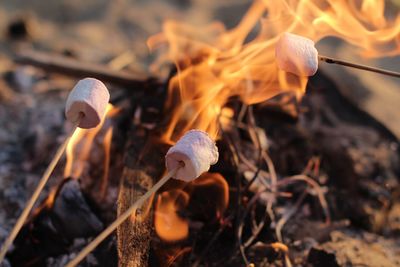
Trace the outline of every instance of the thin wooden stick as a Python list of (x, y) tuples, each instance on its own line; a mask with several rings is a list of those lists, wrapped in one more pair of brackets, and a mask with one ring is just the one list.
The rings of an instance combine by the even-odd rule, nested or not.
[(72, 130), (67, 137), (63, 143), (61, 144), (49, 165), (40, 180), (38, 185), (35, 190), (33, 194), (27, 203), (10, 234), (3, 245), (0, 252), (0, 263), (2, 262), (9, 248), (18, 234), (22, 227), (40, 194), (47, 182), (56, 165), (63, 154), (65, 149), (76, 130), (80, 121), (80, 117), (74, 125)]
[(399, 72), (391, 71), (379, 68), (372, 67), (360, 64), (357, 64), (350, 62), (337, 59), (321, 55), (317, 57), (322, 61), (331, 64), (336, 64), (354, 68), (382, 74), (394, 77), (400, 78), (400, 74)]
[(73, 260), (68, 263), (65, 267), (74, 267), (92, 251), (122, 223), (131, 216), (136, 209), (142, 206), (144, 202), (162, 186), (171, 178), (175, 175), (178, 169), (175, 169), (167, 173), (167, 174), (162, 178), (148, 191), (142, 196), (128, 209), (121, 215), (112, 223), (101, 233), (82, 250)]

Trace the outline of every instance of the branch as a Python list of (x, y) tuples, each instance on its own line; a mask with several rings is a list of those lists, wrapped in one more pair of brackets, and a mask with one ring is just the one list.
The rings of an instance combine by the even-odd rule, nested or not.
[(18, 53), (15, 59), (15, 63), (31, 65), (48, 71), (81, 78), (88, 77), (93, 77), (106, 82), (117, 84), (124, 86), (137, 87), (147, 87), (152, 83), (159, 83), (159, 80), (155, 77), (151, 77), (143, 73), (133, 73), (125, 71), (116, 71), (104, 65), (84, 62), (68, 57), (57, 54), (42, 52), (31, 50), (23, 50), (25, 51)]

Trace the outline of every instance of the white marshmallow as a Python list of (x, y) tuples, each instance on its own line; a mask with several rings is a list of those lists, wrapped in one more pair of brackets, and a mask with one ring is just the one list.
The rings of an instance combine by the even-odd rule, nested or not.
[(214, 142), (207, 133), (199, 130), (190, 130), (185, 135), (180, 138), (176, 144), (169, 149), (166, 155), (166, 168), (170, 171), (176, 168), (179, 168), (176, 174), (173, 178), (189, 182), (197, 178), (203, 173), (209, 170), (210, 165), (217, 163), (219, 155), (218, 150)]
[(65, 114), (68, 120), (72, 122), (76, 122), (81, 114), (84, 116), (80, 119), (79, 127), (87, 129), (96, 127), (100, 123), (103, 118), (105, 114), (106, 108), (109, 101), (110, 95), (105, 85), (100, 81), (96, 79), (92, 78), (86, 78), (79, 81), (70, 93), (66, 102)]
[(287, 72), (289, 72), (299, 76), (311, 76), (315, 74), (318, 68), (318, 52), (314, 46), (315, 45), (313, 41), (307, 38), (297, 35), (289, 33), (284, 33), (277, 42), (276, 47), (275, 54), (277, 62), (279, 68)]

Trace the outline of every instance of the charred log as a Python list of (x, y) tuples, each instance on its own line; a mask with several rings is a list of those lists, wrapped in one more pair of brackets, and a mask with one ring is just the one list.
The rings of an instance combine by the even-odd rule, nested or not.
[[(136, 110), (136, 114), (140, 113), (141, 115), (135, 117), (132, 129), (130, 130), (128, 142), (125, 152), (125, 165), (120, 184), (118, 200), (118, 214), (122, 213), (126, 210), (139, 198), (148, 191), (161, 175), (164, 170), (164, 157), (167, 147), (166, 145), (159, 141), (159, 133), (158, 128), (151, 127), (151, 125), (160, 125), (160, 114), (162, 109), (165, 90), (160, 90), (159, 93), (151, 97), (143, 97), (141, 101), (135, 101)], [(150, 199), (143, 207), (134, 214), (134, 220), (127, 220), (117, 229), (118, 243), (119, 266), (147, 266), (149, 257), (150, 243), (153, 232), (153, 215), (152, 200)]]
[(34, 215), (25, 225), (16, 239), (14, 245), (14, 250), (8, 254), (8, 258), (13, 266), (45, 266), (47, 258), (57, 256), (68, 252), (68, 248), (76, 237), (85, 238), (96, 234), (102, 230), (103, 224), (93, 212), (87, 203), (81, 190), (78, 181), (73, 179), (65, 179), (56, 190), (51, 192), (38, 209), (34, 211)]

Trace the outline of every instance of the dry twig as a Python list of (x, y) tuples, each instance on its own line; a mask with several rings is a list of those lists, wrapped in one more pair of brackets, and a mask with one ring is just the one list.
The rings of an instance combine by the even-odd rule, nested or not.
[(149, 82), (157, 82), (156, 77), (150, 77), (143, 73), (134, 73), (123, 71), (118, 71), (104, 65), (83, 62), (69, 57), (48, 53), (31, 50), (26, 50), (16, 55), (15, 62), (22, 64), (26, 64), (41, 68), (49, 72), (54, 72), (66, 75), (68, 75), (80, 78), (89, 77), (93, 77), (103, 81), (117, 84), (125, 86), (144, 88), (149, 87)]

